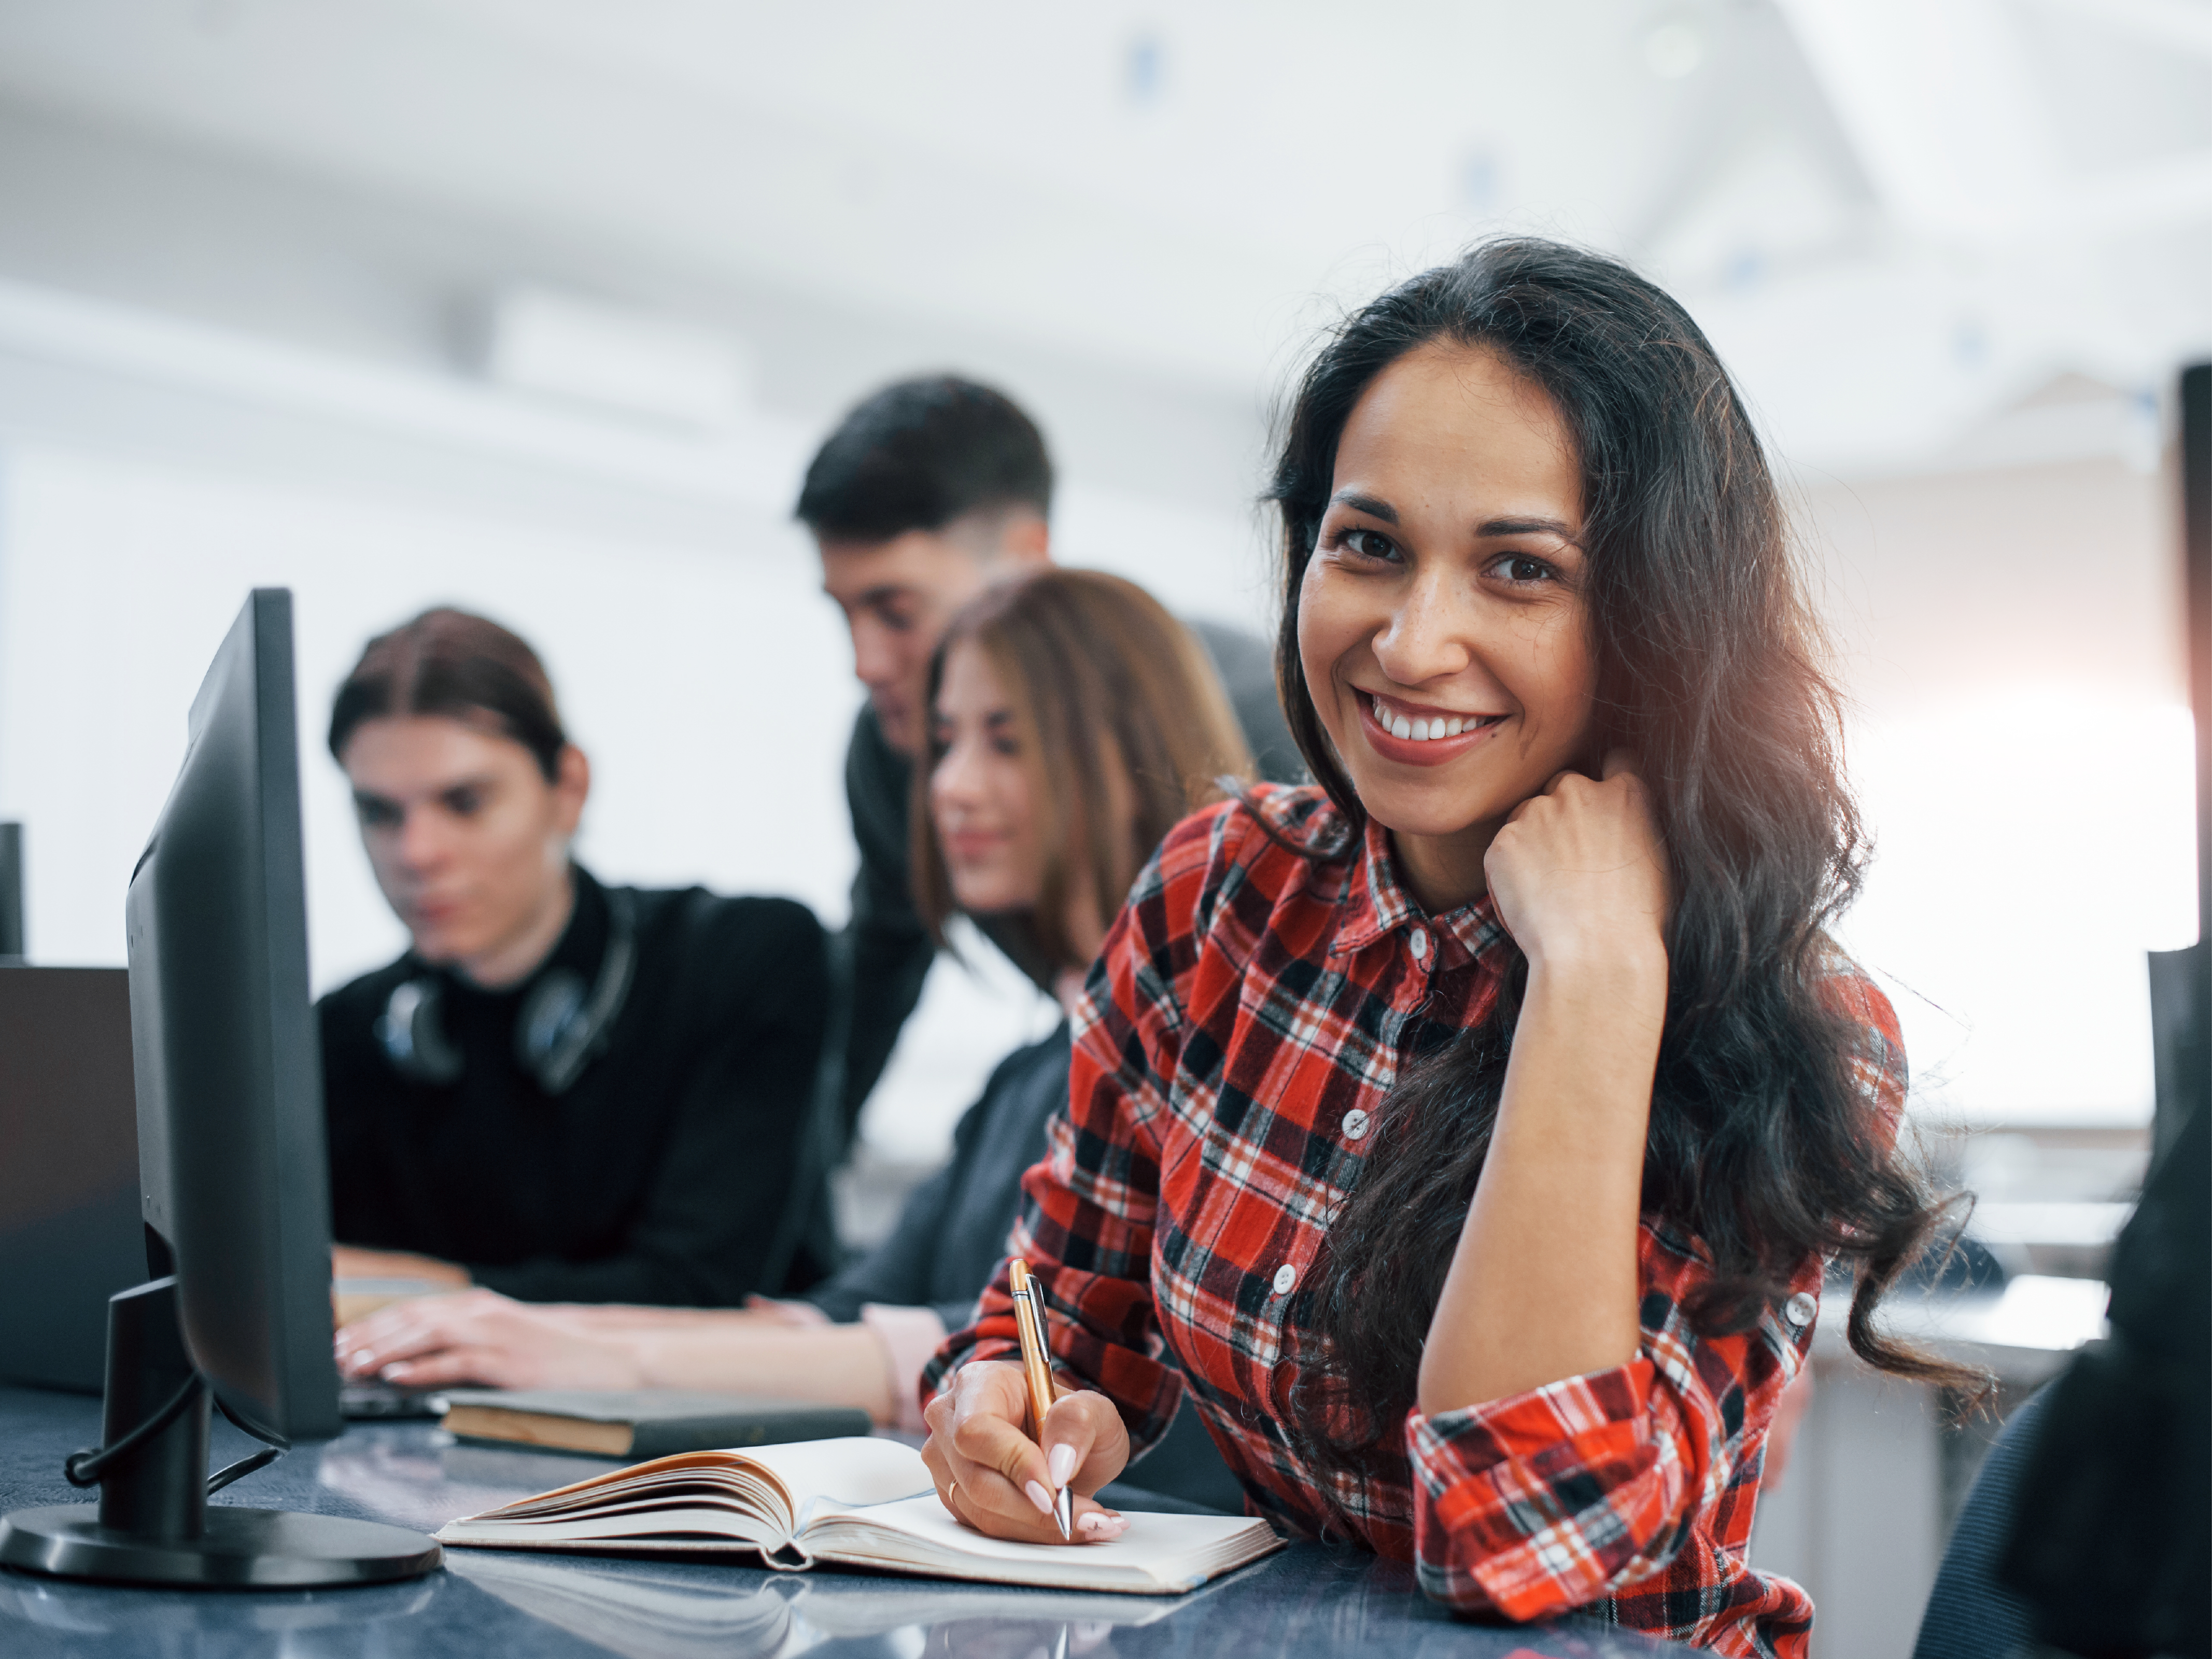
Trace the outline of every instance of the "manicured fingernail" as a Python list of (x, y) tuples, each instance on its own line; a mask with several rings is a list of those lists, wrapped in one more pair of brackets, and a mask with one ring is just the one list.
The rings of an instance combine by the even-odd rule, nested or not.
[(1032, 1480), (1025, 1484), (1024, 1490), (1041, 1513), (1049, 1516), (1053, 1513), (1053, 1504), (1051, 1497), (1041, 1484)]
[(1048, 1458), (1049, 1476), (1055, 1489), (1065, 1486), (1077, 1468), (1078, 1458), (1075, 1449), (1072, 1445), (1062, 1443), (1052, 1448)]
[(1104, 1540), (1117, 1539), (1126, 1529), (1127, 1521), (1122, 1517), (1093, 1510), (1079, 1516), (1076, 1528), (1085, 1536)]

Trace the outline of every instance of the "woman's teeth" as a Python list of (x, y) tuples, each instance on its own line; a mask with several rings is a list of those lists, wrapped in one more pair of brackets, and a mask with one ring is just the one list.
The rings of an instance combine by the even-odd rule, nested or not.
[(1401, 712), (1391, 710), (1376, 700), (1372, 700), (1376, 721), (1395, 737), (1403, 740), (1426, 741), (1459, 735), (1465, 731), (1487, 723), (1485, 717), (1440, 716), (1412, 720)]

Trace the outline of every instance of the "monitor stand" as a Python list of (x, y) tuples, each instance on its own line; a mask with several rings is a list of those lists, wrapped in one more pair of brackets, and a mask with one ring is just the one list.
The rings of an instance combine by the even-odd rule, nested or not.
[[(202, 1386), (174, 1422), (101, 1473), (99, 1503), (20, 1510), (0, 1518), (0, 1565), (68, 1578), (110, 1583), (222, 1588), (305, 1588), (386, 1582), (418, 1576), (441, 1565), (441, 1547), (428, 1536), (393, 1526), (339, 1516), (208, 1504), (206, 1490), (210, 1413), (209, 1391)], [(109, 1445), (161, 1411), (194, 1376), (176, 1318), (175, 1280), (170, 1277), (119, 1293), (111, 1299), (102, 1439)]]

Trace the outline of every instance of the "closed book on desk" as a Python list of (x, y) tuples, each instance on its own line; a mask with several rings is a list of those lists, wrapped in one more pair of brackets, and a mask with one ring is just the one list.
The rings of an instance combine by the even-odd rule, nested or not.
[(980, 1582), (1140, 1595), (1179, 1594), (1279, 1548), (1281, 1541), (1263, 1521), (1240, 1517), (1129, 1513), (1127, 1532), (1109, 1544), (1036, 1545), (988, 1538), (964, 1527), (943, 1509), (919, 1452), (894, 1440), (850, 1438), (663, 1457), (449, 1523), (436, 1534), (447, 1545), (611, 1553), (721, 1555), (792, 1571), (824, 1565)]
[(461, 1390), (447, 1392), (443, 1428), (459, 1437), (547, 1448), (617, 1458), (654, 1458), (678, 1453), (866, 1435), (871, 1421), (864, 1410), (799, 1401), (671, 1391)]

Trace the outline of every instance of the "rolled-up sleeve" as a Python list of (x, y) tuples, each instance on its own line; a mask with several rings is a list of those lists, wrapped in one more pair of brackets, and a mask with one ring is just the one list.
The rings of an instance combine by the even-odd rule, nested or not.
[[(1413, 1478), (1416, 1563), (1425, 1590), (1455, 1608), (1523, 1621), (1644, 1595), (1671, 1597), (1668, 1626), (1705, 1625), (1723, 1652), (1737, 1635), (1810, 1622), (1810, 1600), (1790, 1580), (1751, 1572), (1743, 1557), (1768, 1425), (1784, 1386), (1802, 1366), (1810, 1329), (1793, 1328), (1779, 1308), (1740, 1335), (1698, 1338), (1681, 1307), (1708, 1275), (1701, 1261), (1645, 1227), (1641, 1237), (1645, 1291), (1640, 1353), (1631, 1362), (1455, 1412), (1409, 1414), (1406, 1436)], [(1809, 1261), (1793, 1290), (1817, 1292), (1820, 1264)]]
[(1650, 1401), (1653, 1368), (1641, 1359), (1613, 1370), (1565, 1380), (1486, 1407), (1409, 1419), (1407, 1439), (1417, 1482), (1417, 1544), (1425, 1588), (1440, 1599), (1524, 1621), (1597, 1599), (1659, 1539), (1661, 1522), (1678, 1512), (1684, 1474), (1680, 1444)]

